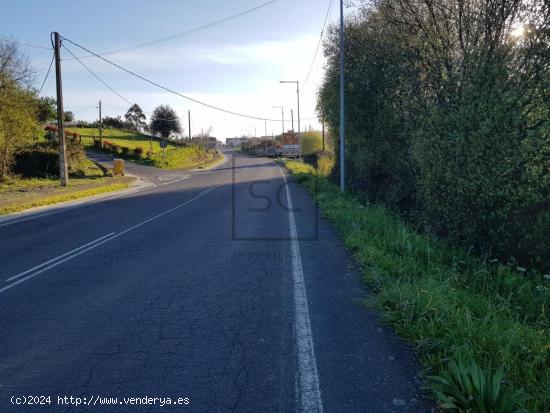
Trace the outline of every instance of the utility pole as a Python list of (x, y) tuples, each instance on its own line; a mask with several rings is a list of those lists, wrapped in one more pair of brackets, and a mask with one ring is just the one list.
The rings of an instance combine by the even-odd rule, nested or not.
[(279, 108), (281, 109), (281, 113), (282, 129), (282, 133), (283, 135), (285, 131), (284, 120), (284, 107), (282, 106), (272, 106), (272, 108)]
[(68, 182), (68, 168), (66, 156), (66, 146), (64, 130), (64, 118), (63, 99), (62, 86), (61, 63), (60, 49), (61, 47), (61, 39), (58, 32), (54, 32), (54, 38), (56, 73), (57, 110), (58, 122), (58, 133), (59, 153), (60, 175), (60, 182), (62, 186), (67, 186)]
[(345, 102), (344, 83), (345, 79), (344, 72), (344, 23), (343, 0), (340, 0), (340, 31), (339, 35), (340, 37), (339, 41), (340, 45), (340, 54), (339, 58), (340, 62), (340, 146), (340, 188), (341, 192), (345, 192), (345, 158), (344, 154), (345, 148), (345, 108), (344, 104)]
[(190, 110), (188, 110), (188, 120), (189, 136), (189, 144), (191, 144), (192, 137), (191, 132), (191, 119)]
[(293, 109), (291, 109), (291, 128), (294, 132), (294, 124)]
[(264, 135), (267, 139), (267, 119), (264, 119), (264, 133), (265, 133)]
[(298, 133), (299, 157), (301, 156), (301, 134), (300, 113), (300, 102), (299, 85), (299, 81), (280, 81), (280, 83), (295, 83), (297, 88), (296, 90), (297, 94), (297, 104), (298, 114), (297, 112), (298, 118)]
[(102, 103), (100, 98), (98, 107), (99, 109), (99, 134), (100, 150), (102, 146), (102, 134), (103, 130), (102, 117)]

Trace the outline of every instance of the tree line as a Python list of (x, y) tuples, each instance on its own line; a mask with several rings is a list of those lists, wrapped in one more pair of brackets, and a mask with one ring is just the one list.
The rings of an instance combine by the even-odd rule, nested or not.
[[(542, 0), (377, 0), (363, 1), (359, 11), (345, 22), (346, 164), (349, 189), (365, 193), (372, 202), (382, 203), (408, 217), (411, 222), (434, 234), (483, 254), (520, 265), (550, 269), (550, 123), (550, 4)], [(338, 130), (339, 49), (337, 28), (332, 26), (324, 46), (327, 63), (325, 77), (318, 95), (318, 112), (333, 132)]]

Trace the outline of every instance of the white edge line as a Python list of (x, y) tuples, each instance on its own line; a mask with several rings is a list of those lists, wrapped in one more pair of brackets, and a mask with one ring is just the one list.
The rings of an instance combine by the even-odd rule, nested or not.
[(304, 412), (308, 412), (323, 413), (323, 408), (318, 373), (316, 363), (311, 325), (309, 314), (306, 288), (304, 278), (302, 262), (297, 234), (297, 230), (291, 197), (285, 174), (278, 164), (276, 164), (282, 174), (286, 190), (286, 195), (289, 211), (288, 216), (288, 220), (291, 242), (290, 240), (294, 293), (294, 326), (298, 360), (299, 380), (299, 411)]

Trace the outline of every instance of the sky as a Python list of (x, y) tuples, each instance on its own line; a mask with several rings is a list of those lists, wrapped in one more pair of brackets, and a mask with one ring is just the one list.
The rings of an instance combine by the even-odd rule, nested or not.
[[(223, 141), (227, 137), (281, 133), (281, 110), (272, 106), (284, 106), (285, 129), (290, 129), (290, 109), (294, 110), (295, 126), (297, 131), (297, 102), (295, 84), (280, 84), (279, 80), (297, 80), (301, 82), (300, 105), (302, 129), (319, 128), (315, 108), (317, 91), (322, 80), (325, 61), (321, 47), (314, 63), (308, 82), (304, 84), (313, 59), (330, 0), (278, 0), (257, 10), (212, 27), (148, 46), (106, 55), (109, 60), (179, 93), (231, 111), (274, 120), (267, 122), (229, 115), (203, 106), (158, 88), (132, 76), (94, 57), (85, 57), (80, 60), (129, 102), (137, 102), (148, 115), (160, 104), (168, 104), (176, 110), (187, 134), (187, 110), (191, 111), (193, 135), (212, 126), (212, 135)], [(229, 17), (268, 2), (268, 0), (190, 0), (171, 1), (121, 0), (113, 1), (3, 0), (0, 18), (0, 37), (46, 47), (50, 46), (50, 32), (57, 31), (64, 37), (99, 54), (177, 34)], [(64, 49), (62, 49), (63, 94), (65, 110), (72, 110), (77, 119), (92, 121), (98, 118), (97, 101), (102, 100), (104, 116), (122, 116), (130, 105), (100, 82)], [(50, 50), (21, 46), (37, 71), (36, 84), (38, 89), (44, 78), (53, 54)], [(55, 77), (52, 70), (41, 95), (55, 96)], [(338, 20), (338, 1), (334, 0), (328, 20), (331, 24)], [(64, 45), (79, 57), (89, 54), (65, 40)]]

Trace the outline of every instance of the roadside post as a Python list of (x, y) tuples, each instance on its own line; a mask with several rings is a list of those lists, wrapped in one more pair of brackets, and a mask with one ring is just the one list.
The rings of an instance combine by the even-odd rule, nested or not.
[(163, 155), (163, 163), (166, 164), (165, 149), (166, 151), (167, 144), (164, 138), (162, 138), (160, 144), (161, 149), (162, 147)]

